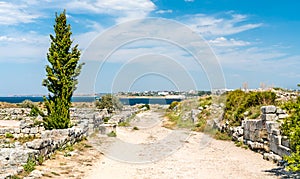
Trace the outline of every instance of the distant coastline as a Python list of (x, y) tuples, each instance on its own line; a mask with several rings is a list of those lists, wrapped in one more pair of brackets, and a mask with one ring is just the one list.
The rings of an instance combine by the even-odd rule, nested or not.
[[(170, 104), (174, 101), (179, 101), (183, 100), (183, 98), (179, 96), (118, 96), (122, 104), (126, 105), (145, 104), (156, 104), (165, 105)], [(42, 96), (9, 96), (7, 97), (0, 97), (0, 102), (17, 103), (21, 103), (26, 100), (29, 100), (33, 102), (42, 102), (44, 101)], [(101, 98), (98, 96), (75, 96), (71, 98), (72, 102), (94, 102), (95, 100)]]

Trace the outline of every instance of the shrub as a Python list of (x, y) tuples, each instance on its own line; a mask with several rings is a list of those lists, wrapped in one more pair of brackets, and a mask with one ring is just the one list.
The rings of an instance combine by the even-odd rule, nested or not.
[(13, 134), (9, 133), (6, 133), (5, 136), (7, 138), (14, 138)]
[(134, 125), (133, 130), (139, 130), (139, 128), (135, 126)]
[(130, 126), (130, 123), (126, 121), (122, 121), (124, 122), (120, 122), (119, 121), (118, 126), (126, 127)]
[(224, 119), (228, 119), (230, 123), (230, 125), (240, 125), (241, 121), (244, 117), (243, 113), (250, 110), (250, 112), (254, 115), (250, 117), (258, 117), (260, 109), (261, 106), (266, 105), (275, 105), (276, 94), (272, 92), (268, 91), (258, 92), (249, 92), (247, 93), (240, 90), (236, 90), (234, 91), (228, 92), (226, 100), (225, 107)]
[(104, 117), (103, 121), (106, 123), (108, 122), (110, 118), (108, 117)]
[(232, 140), (232, 137), (230, 136), (225, 132), (223, 132), (217, 131), (214, 135), (213, 137), (218, 140)]
[(34, 160), (31, 158), (30, 157), (25, 165), (23, 165), (23, 167), (24, 171), (28, 173), (32, 172), (35, 168), (36, 164), (35, 160)]
[(35, 105), (34, 104), (31, 108), (31, 110), (29, 116), (35, 116), (35, 117), (39, 115), (44, 116), (43, 112), (39, 110), (39, 108)]
[(38, 164), (41, 165), (44, 161), (44, 157), (41, 155), (39, 155), (37, 159)]
[(167, 109), (174, 110), (175, 108), (176, 107), (179, 105), (179, 102), (177, 101), (173, 101), (169, 106), (169, 108)]
[(298, 98), (295, 102), (291, 101), (287, 102), (286, 105), (282, 105), (283, 109), (285, 109), (290, 113), (289, 117), (284, 119), (281, 129), (282, 133), (288, 137), (290, 141), (290, 145), (292, 152), (293, 153), (289, 156), (285, 156), (284, 158), (288, 163), (287, 169), (289, 170), (296, 171), (300, 172), (300, 97), (298, 97)]
[(116, 137), (117, 136), (115, 132), (113, 131), (112, 131), (106, 135), (109, 137)]
[(95, 104), (97, 108), (102, 109), (107, 109), (108, 112), (111, 113), (116, 110), (121, 110), (123, 106), (117, 97), (116, 97), (111, 94), (107, 94), (103, 96), (102, 96), (100, 101), (98, 100), (95, 101)]

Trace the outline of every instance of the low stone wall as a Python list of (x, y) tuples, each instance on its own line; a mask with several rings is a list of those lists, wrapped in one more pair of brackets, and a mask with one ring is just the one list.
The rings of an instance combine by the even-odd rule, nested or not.
[[(21, 138), (26, 138), (30, 136), (32, 137), (39, 138), (41, 137), (41, 133), (46, 129), (39, 123), (35, 124), (32, 117), (24, 117), (24, 119), (20, 121), (15, 121), (15, 122), (20, 124), (18, 125), (8, 126), (0, 127), (0, 136), (5, 136), (9, 134), (14, 135), (12, 136), (16, 139)], [(40, 120), (42, 120), (41, 118)], [(12, 122), (11, 120), (10, 122)]]
[[(7, 178), (16, 174), (23, 170), (23, 165), (27, 162), (29, 158), (37, 159), (39, 157), (47, 158), (50, 155), (56, 150), (60, 148), (63, 148), (69, 144), (73, 144), (77, 141), (81, 140), (86, 137), (92, 133), (97, 129), (100, 129), (100, 125), (103, 124), (103, 119), (108, 113), (104, 110), (100, 110), (88, 108), (71, 108), (71, 113), (72, 123), (76, 125), (71, 128), (67, 129), (51, 130), (46, 130), (42, 125), (38, 125), (34, 124), (33, 119), (25, 115), (21, 121), (15, 121), (20, 124), (18, 125), (4, 127), (0, 127), (0, 136), (4, 136), (11, 135), (17, 140), (22, 137), (28, 137), (30, 136), (36, 138), (32, 141), (22, 144), (19, 142), (10, 143), (6, 142), (10, 139), (3, 139), (2, 144), (0, 150), (0, 178)], [(7, 110), (10, 112), (15, 110)]]
[(3, 108), (1, 109), (0, 110), (0, 120), (15, 120), (22, 119), (27, 116), (29, 116), (31, 109), (29, 108)]
[(289, 141), (288, 141), (286, 136), (282, 136), (279, 128), (282, 120), (283, 119), (288, 116), (283, 110), (274, 106), (263, 106), (261, 109), (261, 119), (251, 119), (242, 121), (242, 126), (234, 127), (236, 128), (231, 128), (231, 132), (234, 140), (237, 140), (246, 144), (253, 150), (259, 151), (259, 152), (263, 153), (265, 159), (272, 160), (276, 162), (280, 161), (284, 155), (290, 155)]
[[(42, 121), (42, 117), (29, 117), (30, 109), (25, 108), (7, 109), (1, 112), (4, 117), (6, 112), (6, 116), (12, 117), (7, 119), (20, 119), (22, 116), (22, 121), (15, 121), (17, 125), (5, 126), (0, 126), (0, 135), (4, 139), (0, 140), (0, 178), (8, 178), (24, 170), (22, 166), (31, 158), (36, 159), (40, 157), (46, 158), (52, 154), (56, 150), (72, 144), (90, 135), (97, 130), (102, 134), (107, 134), (113, 131), (116, 132), (117, 122), (124, 120), (137, 112), (136, 108), (129, 108), (113, 116), (109, 115), (106, 110), (102, 110), (91, 108), (71, 108), (70, 111), (71, 119), (74, 126), (68, 129), (50, 130), (45, 130), (45, 128), (34, 121)], [(23, 144), (19, 142), (9, 143), (9, 139), (5, 139), (6, 138), (8, 134), (17, 140), (23, 137), (28, 137), (30, 136), (35, 138), (34, 140)], [(104, 117), (112, 117), (110, 118), (116, 121), (108, 124), (104, 123)], [(25, 109), (26, 112), (22, 112), (22, 109)]]

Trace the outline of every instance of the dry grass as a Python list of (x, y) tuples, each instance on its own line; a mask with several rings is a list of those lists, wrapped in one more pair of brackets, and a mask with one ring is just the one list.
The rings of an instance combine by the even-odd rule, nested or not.
[(18, 105), (14, 103), (0, 102), (0, 108), (18, 108)]

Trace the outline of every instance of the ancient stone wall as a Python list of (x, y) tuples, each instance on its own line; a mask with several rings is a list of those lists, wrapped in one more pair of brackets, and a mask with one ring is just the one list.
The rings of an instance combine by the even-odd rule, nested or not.
[[(23, 170), (22, 166), (31, 158), (36, 159), (40, 157), (44, 158), (52, 154), (56, 149), (63, 148), (68, 145), (72, 144), (93, 133), (96, 129), (100, 129), (100, 125), (103, 123), (103, 119), (107, 114), (107, 112), (93, 109), (83, 108), (73, 108), (70, 110), (73, 124), (76, 124), (72, 128), (55, 130), (46, 130), (42, 125), (36, 124), (33, 122), (32, 118), (28, 117), (30, 111), (25, 108), (26, 114), (20, 109), (17, 110), (13, 109), (2, 111), (2, 116), (5, 111), (7, 116), (13, 116), (13, 119), (18, 119), (23, 117), (23, 120), (14, 122), (18, 125), (8, 126), (0, 126), (0, 135), (3, 139), (0, 140), (0, 178), (5, 178), (14, 175)], [(17, 140), (21, 138), (26, 138), (29, 137), (36, 138), (29, 142), (21, 143)], [(8, 135), (16, 140), (17, 142), (11, 143), (6, 138)]]
[(234, 127), (236, 128), (231, 128), (231, 132), (234, 140), (240, 141), (247, 145), (253, 150), (259, 151), (259, 152), (263, 153), (265, 159), (272, 160), (277, 162), (281, 160), (284, 155), (289, 155), (290, 153), (289, 143), (286, 136), (282, 136), (280, 130), (280, 125), (283, 119), (288, 116), (283, 110), (274, 106), (263, 106), (261, 109), (261, 119), (248, 119), (243, 121), (242, 126)]

